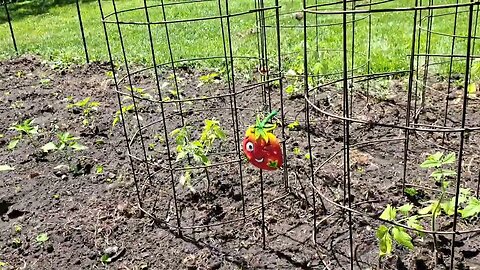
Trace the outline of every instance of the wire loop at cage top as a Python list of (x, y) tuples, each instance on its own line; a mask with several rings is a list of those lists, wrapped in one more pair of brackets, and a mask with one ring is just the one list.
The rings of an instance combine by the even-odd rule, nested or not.
[(368, 3), (356, 4), (355, 1), (346, 1), (344, 6), (344, 1), (337, 1), (326, 3), (305, 6), (304, 12), (312, 14), (360, 14), (365, 13), (404, 12), (426, 10), (432, 10), (456, 8), (472, 6), (478, 6), (480, 3), (478, 1), (466, 3), (438, 4), (434, 4), (422, 3), (416, 6), (410, 4), (406, 7), (402, 2), (391, 0), (385, 0), (381, 1), (372, 1)]
[[(106, 15), (105, 15), (104, 23), (137, 25), (158, 25), (182, 23), (223, 19), (241, 16), (258, 12), (270, 10), (279, 9), (279, 6), (257, 7), (247, 7), (241, 10), (237, 9), (233, 10), (229, 8), (228, 1), (224, 3), (214, 0), (194, 0), (175, 2), (166, 2), (162, 0), (160, 4), (150, 5), (147, 4), (136, 7), (117, 10)], [(177, 6), (180, 5), (184, 5), (185, 14), (173, 13), (169, 13), (169, 7)], [(208, 11), (209, 14), (191, 18), (190, 15), (192, 10), (201, 10)], [(132, 16), (132, 13), (136, 13), (138, 12), (145, 13), (149, 12), (149, 16)], [(129, 17), (136, 18), (131, 20)], [(142, 18), (142, 20), (138, 20), (138, 18)]]

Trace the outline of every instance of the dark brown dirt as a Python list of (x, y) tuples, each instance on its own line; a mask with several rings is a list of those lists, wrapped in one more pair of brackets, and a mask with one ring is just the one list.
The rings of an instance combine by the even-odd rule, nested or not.
[[(118, 269), (348, 269), (350, 254), (348, 216), (326, 199), (342, 204), (345, 191), (342, 148), (344, 139), (342, 122), (310, 108), (311, 120), (310, 135), (316, 186), (324, 196), (325, 212), (319, 195), (315, 196), (316, 213), (312, 209), (313, 201), (309, 162), (305, 157), (308, 150), (303, 98), (285, 100), (286, 124), (299, 120), (299, 127), (285, 130), (287, 172), (291, 192), (285, 193), (282, 171), (263, 172), (266, 231), (266, 248), (262, 248), (260, 172), (247, 163), (237, 161), (235, 133), (237, 119), (239, 136), (253, 123), (255, 114), (263, 105), (261, 87), (244, 88), (250, 81), (238, 77), (235, 91), (239, 92), (234, 101), (227, 95), (230, 90), (221, 82), (199, 86), (199, 76), (209, 73), (185, 68), (179, 71), (181, 95), (188, 98), (223, 95), (225, 97), (184, 103), (181, 108), (173, 103), (165, 103), (164, 116), (158, 103), (136, 99), (142, 130), (138, 133), (136, 114), (127, 112), (125, 119), (127, 133), (131, 142), (128, 156), (121, 122), (112, 128), (114, 115), (118, 108), (113, 79), (107, 75), (109, 65), (97, 63), (58, 70), (34, 57), (24, 57), (0, 63), (0, 135), (0, 164), (16, 167), (12, 172), (0, 172), (0, 262), (8, 263), (5, 269), (93, 269), (110, 267)], [(405, 79), (398, 79), (386, 88), (388, 96), (367, 98), (364, 94), (354, 95), (352, 117), (371, 123), (350, 125), (351, 207), (368, 215), (380, 215), (387, 203), (398, 206), (410, 201), (402, 193), (404, 140), (393, 140), (404, 134), (402, 130), (389, 127), (377, 127), (374, 123), (404, 124), (406, 113)], [(410, 252), (398, 245), (393, 255), (378, 262), (378, 250), (375, 232), (380, 222), (360, 214), (352, 214), (354, 269), (445, 269), (449, 263), (451, 236), (438, 236), (438, 261), (434, 261), (432, 236), (414, 237), (415, 250)], [(177, 184), (185, 163), (175, 162), (174, 150), (170, 156), (174, 169), (173, 180), (169, 170), (167, 148), (175, 149), (174, 139), (164, 135), (181, 126), (183, 121), (196, 129), (196, 138), (204, 120), (214, 118), (220, 121), (229, 138), (216, 147), (211, 156), (213, 166), (207, 170), (211, 185), (207, 191), (205, 169), (192, 170), (196, 195)], [(442, 145), (442, 133), (420, 132), (410, 134), (406, 183), (432, 188), (437, 188), (428, 178), (429, 172), (418, 166), (428, 154), (437, 151), (458, 151), (459, 133), (450, 133)], [(425, 110), (420, 114), (419, 122), (428, 125), (443, 125), (445, 82), (431, 80)], [(478, 269), (480, 239), (475, 233), (456, 236), (455, 268)], [(461, 185), (476, 190), (479, 163), (478, 134), (470, 131), (465, 147)], [(43, 153), (39, 147), (54, 139), (58, 131), (67, 131), (80, 138), (79, 142), (89, 148), (82, 151)], [(9, 126), (29, 118), (34, 118), (40, 132), (33, 140), (23, 139), (12, 152), (6, 146), (15, 135)], [(342, 97), (337, 88), (330, 87), (313, 96), (312, 101), (320, 109), (341, 115)], [(66, 108), (70, 97), (76, 102), (87, 97), (102, 104), (92, 113), (89, 126), (82, 125), (82, 110)], [(143, 89), (156, 99), (157, 89), (149, 71), (131, 76), (132, 84)], [(447, 122), (448, 126), (460, 126), (462, 104), (452, 99)], [(478, 101), (470, 100), (466, 122), (467, 126), (479, 126)], [(170, 72), (162, 70), (160, 77), (162, 98), (172, 98)], [(478, 219), (459, 220), (457, 230), (478, 229)], [(452, 218), (443, 216), (437, 222), (437, 229), (451, 230)], [(425, 202), (438, 193), (419, 187), (423, 194), (418, 201)], [(272, 109), (281, 107), (274, 87), (271, 92)], [(47, 233), (49, 239), (42, 244), (35, 240), (40, 233)], [(230, 107), (235, 102), (239, 117), (232, 120)], [(178, 233), (175, 206), (178, 210), (181, 226), (187, 228)], [(313, 243), (314, 214), (317, 227), (317, 245)], [(357, 143), (389, 139), (361, 147)], [(126, 92), (127, 81), (122, 81), (119, 91)], [(111, 262), (102, 262), (102, 255), (107, 253)], [(123, 106), (131, 104), (133, 100), (123, 98)], [(103, 172), (96, 172), (97, 166), (103, 166)], [(142, 208), (138, 205), (137, 186)], [(177, 198), (176, 205), (173, 199), (173, 189)], [(282, 138), (279, 128), (276, 135)], [(148, 214), (156, 217), (156, 223)]]

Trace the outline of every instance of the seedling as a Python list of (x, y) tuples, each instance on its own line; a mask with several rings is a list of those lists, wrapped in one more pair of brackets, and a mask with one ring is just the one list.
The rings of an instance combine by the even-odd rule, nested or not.
[(46, 152), (57, 150), (62, 150), (66, 148), (67, 148), (71, 149), (75, 151), (84, 150), (88, 148), (84, 145), (80, 145), (77, 141), (81, 138), (72, 136), (69, 132), (67, 132), (57, 133), (58, 143), (50, 142), (43, 146), (42, 145), (42, 149), (45, 153)]
[(112, 258), (107, 254), (103, 254), (100, 259), (102, 263), (107, 264), (111, 262)]
[(418, 193), (417, 189), (416, 189), (412, 187), (408, 187), (404, 189), (404, 192), (408, 195), (412, 197), (416, 196)]
[(199, 77), (200, 83), (196, 86), (199, 87), (205, 84), (219, 83), (220, 81), (220, 74), (216, 72), (212, 72), (214, 73), (208, 73), (210, 74), (203, 75)]
[(33, 139), (33, 136), (38, 134), (38, 124), (37, 126), (33, 126), (34, 119), (27, 119), (22, 122), (23, 123), (12, 125), (9, 129), (17, 131), (17, 135), (11, 140), (7, 146), (7, 149), (12, 150), (14, 149), (21, 140), (23, 140), (24, 136), (27, 136), (31, 143), (35, 146), (35, 143)]
[(14, 230), (16, 234), (21, 233), (22, 229), (23, 228), (19, 225), (14, 225)]
[(122, 115), (122, 113), (125, 118), (125, 115), (134, 111), (134, 104), (132, 104), (122, 107), (121, 111), (119, 110), (115, 112), (114, 118), (112, 123), (112, 127), (113, 127), (119, 122), (120, 122)]
[[(388, 205), (379, 218), (390, 221), (405, 222), (410, 227), (419, 230), (424, 230), (419, 221), (430, 222), (431, 230), (435, 232), (436, 222), (437, 218), (441, 215), (452, 216), (455, 214), (455, 196), (447, 199), (447, 189), (449, 188), (450, 178), (456, 176), (456, 172), (447, 168), (456, 162), (455, 153), (444, 154), (440, 151), (427, 157), (420, 167), (427, 169), (434, 169), (429, 176), (441, 189), (438, 197), (427, 201), (427, 205), (417, 211), (417, 214), (413, 214), (413, 204), (407, 204), (396, 209)], [(397, 226), (389, 226), (381, 225), (377, 230), (377, 238), (379, 242), (380, 257), (388, 255), (392, 253), (392, 239), (398, 242), (397, 243), (412, 250), (411, 240), (411, 236), (405, 231), (400, 228), (394, 229)], [(459, 212), (462, 218), (469, 218), (480, 214), (480, 201), (476, 197), (471, 195), (471, 189), (460, 188), (460, 194), (458, 200)], [(419, 191), (414, 188), (405, 188), (405, 193), (412, 197), (418, 195)], [(433, 235), (434, 251), (438, 250), (436, 235)], [(397, 210), (404, 216), (397, 220)], [(418, 233), (422, 238), (424, 234)]]
[(301, 153), (301, 152), (300, 148), (296, 147), (293, 149), (293, 153), (296, 155), (300, 155)]
[(90, 101), (91, 97), (88, 97), (84, 99), (75, 103), (69, 104), (67, 105), (67, 109), (76, 108), (82, 109), (83, 110), (83, 114), (84, 120), (83, 118), (82, 123), (84, 126), (88, 126), (91, 121), (93, 120), (92, 115), (91, 116), (92, 111), (97, 111), (99, 106), (100, 106), (100, 103), (96, 101)]
[[(190, 164), (190, 158), (192, 158), (195, 163), (202, 165), (209, 165), (210, 161), (208, 157), (208, 154), (214, 146), (216, 140), (224, 140), (227, 136), (221, 127), (219, 122), (215, 120), (211, 120), (205, 119), (205, 125), (201, 134), (199, 140), (192, 141), (190, 134), (191, 127), (187, 126), (176, 129), (169, 135), (174, 138), (177, 145), (176, 149), (177, 153), (177, 161), (188, 159)], [(185, 173), (181, 176), (180, 181), (181, 185), (188, 188), (193, 192), (196, 192), (191, 182), (191, 177), (190, 166), (185, 166)], [(210, 182), (207, 168), (205, 168), (205, 172), (207, 180), (207, 190), (209, 190)]]
[(96, 174), (102, 174), (104, 171), (104, 167), (101, 165), (97, 165), (95, 170), (96, 172)]
[[(429, 205), (418, 211), (419, 214), (422, 215), (431, 214), (431, 227), (434, 232), (435, 230), (435, 222), (436, 218), (442, 210), (448, 215), (452, 215), (454, 207), (454, 201), (450, 200), (444, 202), (444, 198), (446, 194), (449, 184), (448, 178), (455, 176), (456, 172), (450, 169), (445, 168), (445, 166), (451, 164), (455, 163), (456, 158), (454, 153), (452, 153), (445, 155), (441, 152), (434, 153), (436, 154), (428, 156), (426, 160), (419, 166), (422, 168), (434, 168), (434, 170), (430, 176), (435, 182), (440, 184), (441, 190), (440, 194), (439, 199), (429, 200)], [(434, 247), (437, 251), (436, 235), (434, 235)]]
[[(376, 236), (379, 242), (379, 254), (380, 258), (391, 254), (393, 249), (393, 243), (397, 244), (411, 250), (414, 248), (412, 241), (412, 237), (402, 227), (393, 225), (388, 226), (384, 225), (380, 225), (376, 232)], [(398, 222), (405, 221), (413, 227), (415, 227), (418, 229), (422, 229), (421, 225), (419, 224), (416, 216), (409, 217), (409, 213), (414, 206), (410, 204), (406, 204), (398, 208), (395, 208), (388, 204), (380, 216), (380, 219), (388, 221), (397, 221), (397, 210), (405, 218), (398, 220)]]
[(291, 130), (297, 130), (299, 128), (300, 124), (298, 120), (295, 120), (295, 121), (287, 125), (288, 129)]
[(51, 84), (51, 80), (47, 78), (42, 79), (40, 80), (40, 84), (43, 86), (50, 86)]
[(39, 244), (42, 244), (49, 240), (48, 234), (46, 233), (41, 233), (37, 235), (36, 240)]
[[(129, 87), (131, 86), (126, 86), (126, 88), (127, 90), (140, 95), (140, 97), (147, 99), (153, 99), (153, 98), (145, 89), (138, 87), (133, 87), (135, 86)], [(124, 99), (128, 99), (132, 97), (127, 97)]]

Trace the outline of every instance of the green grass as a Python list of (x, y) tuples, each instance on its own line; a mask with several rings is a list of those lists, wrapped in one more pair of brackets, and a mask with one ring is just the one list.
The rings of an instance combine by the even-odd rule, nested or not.
[[(49, 60), (67, 63), (84, 61), (84, 54), (74, 0), (45, 0), (43, 1), (23, 1), (9, 5), (18, 46), (20, 53), (35, 53)], [(411, 46), (413, 19), (413, 11), (399, 13), (373, 13), (372, 18), (371, 67), (374, 72), (392, 71), (408, 69)], [(174, 59), (180, 59), (213, 56), (223, 56), (223, 44), (219, 19), (205, 21), (168, 24)], [(323, 74), (342, 70), (342, 25), (310, 27), (307, 33), (309, 41), (309, 67), (313, 69), (314, 63)], [(97, 1), (81, 1), (81, 8), (90, 60), (108, 60), (103, 29)], [(254, 13), (231, 18), (232, 46), (235, 55), (258, 57)], [(142, 64), (151, 64), (152, 58), (148, 34), (146, 25), (122, 25), (121, 29), (124, 39), (127, 56), (129, 63)], [(284, 69), (301, 68), (303, 53), (303, 30), (299, 28), (282, 28), (282, 39), (281, 44)], [(166, 20), (214, 16), (218, 15), (217, 0), (208, 2), (166, 6)], [(363, 14), (357, 14), (356, 19), (363, 18), (355, 24), (355, 66), (365, 72), (367, 62), (368, 18)], [(152, 25), (154, 44), (158, 63), (168, 63), (169, 57), (164, 24)], [(4, 12), (0, 12), (0, 58), (4, 59), (14, 55), (12, 43)], [(282, 8), (281, 25), (301, 26), (302, 22), (295, 19), (291, 12), (301, 10), (301, 1), (286, 0), (280, 2)], [(451, 38), (433, 34), (431, 53), (450, 53)], [(116, 61), (123, 61), (116, 24), (108, 24), (108, 32)], [(453, 33), (453, 14), (434, 19), (433, 30), (444, 33)], [(316, 18), (322, 24), (341, 23), (343, 15), (307, 15), (307, 23), (314, 23)], [(254, 8), (254, 1), (248, 0), (229, 1), (230, 12), (234, 13)], [(120, 21), (145, 21), (145, 13), (143, 9), (135, 11), (120, 13)], [(276, 51), (275, 28), (268, 28), (268, 55), (271, 60), (276, 60)], [(143, 1), (135, 0), (120, 0), (116, 1), (118, 10), (143, 6)], [(467, 35), (467, 12), (462, 12), (458, 18), (457, 31), (458, 35)], [(410, 0), (398, 0), (393, 2), (375, 6), (375, 8), (388, 7), (410, 7), (414, 1)], [(160, 7), (150, 9), (150, 21), (161, 21), (163, 12)], [(465, 54), (466, 39), (457, 39), (456, 54)], [(250, 68), (257, 63), (253, 61), (237, 61), (236, 65), (241, 69)], [(274, 10), (265, 11), (267, 25), (274, 25)], [(113, 8), (111, 1), (101, 1), (106, 14), (112, 12)], [(221, 61), (203, 61), (202, 65), (220, 67)], [(351, 46), (352, 30), (350, 25), (348, 31), (349, 50)], [(439, 71), (446, 70), (446, 64), (433, 67)], [(451, 3), (451, 0), (437, 0), (436, 4)], [(421, 51), (424, 51), (425, 35), (422, 35)], [(435, 11), (435, 14), (450, 12), (454, 9)], [(433, 57), (431, 61), (435, 62), (447, 60)], [(148, 1), (148, 5), (155, 5), (161, 1)], [(328, 7), (332, 9), (342, 9), (341, 5)], [(266, 0), (266, 6), (272, 5), (273, 0)], [(316, 35), (317, 31), (319, 53), (317, 54)], [(455, 65), (461, 72), (462, 62)]]

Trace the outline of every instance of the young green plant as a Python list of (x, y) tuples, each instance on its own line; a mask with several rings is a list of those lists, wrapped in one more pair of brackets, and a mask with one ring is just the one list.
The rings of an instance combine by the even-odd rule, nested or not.
[(37, 126), (33, 126), (34, 119), (26, 119), (21, 123), (12, 125), (9, 129), (13, 130), (17, 132), (17, 135), (8, 143), (7, 148), (8, 150), (12, 150), (16, 147), (18, 143), (24, 139), (24, 136), (28, 136), (27, 137), (32, 144), (36, 147), (35, 139), (34, 141), (33, 139), (34, 135), (38, 135), (38, 124)]
[[(440, 214), (442, 210), (448, 215), (453, 215), (454, 212), (455, 198), (445, 201), (445, 198), (450, 181), (447, 179), (456, 175), (456, 172), (445, 167), (456, 162), (455, 152), (445, 155), (441, 152), (436, 153), (431, 155), (420, 165), (421, 168), (428, 169), (434, 169), (430, 176), (434, 181), (440, 185), (441, 191), (438, 199), (430, 200), (428, 205), (417, 212), (421, 215), (431, 214), (431, 225), (432, 231), (435, 231), (436, 217)], [(435, 252), (437, 249), (437, 242), (436, 235), (433, 235)]]
[(90, 101), (92, 97), (88, 97), (80, 101), (73, 103), (67, 105), (67, 109), (78, 108), (83, 111), (83, 118), (82, 123), (84, 126), (88, 126), (94, 119), (93, 118), (92, 112), (97, 111), (99, 106), (100, 106), (100, 102), (94, 101)]
[(206, 119), (204, 122), (205, 124), (199, 139), (197, 140), (192, 140), (191, 135), (191, 127), (187, 126), (176, 129), (169, 135), (174, 138), (177, 145), (176, 149), (177, 153), (177, 161), (188, 159), (189, 165), (185, 165), (185, 173), (181, 176), (180, 181), (181, 185), (188, 188), (193, 192), (195, 192), (191, 180), (190, 158), (192, 158), (195, 163), (205, 166), (204, 170), (207, 182), (207, 192), (209, 192), (210, 186), (210, 180), (207, 168), (207, 166), (211, 164), (208, 155), (212, 148), (214, 147), (217, 140), (226, 140), (226, 135), (219, 123), (219, 121)]

